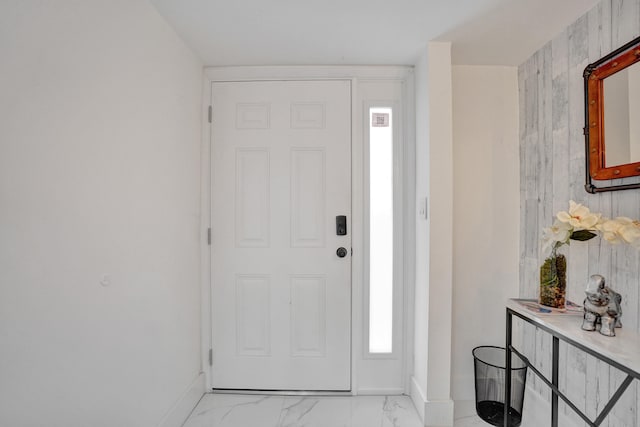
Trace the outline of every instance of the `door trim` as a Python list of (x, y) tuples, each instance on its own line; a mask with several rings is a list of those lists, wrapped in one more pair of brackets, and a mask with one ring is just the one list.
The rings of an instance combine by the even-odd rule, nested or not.
[[(352, 289), (351, 330), (351, 394), (377, 394), (410, 393), (410, 377), (413, 371), (413, 329), (414, 309), (413, 304), (415, 268), (415, 221), (413, 221), (415, 208), (415, 132), (415, 110), (413, 88), (413, 67), (402, 66), (248, 66), (244, 67), (209, 67), (204, 69), (202, 94), (201, 193), (201, 219), (200, 223), (201, 253), (201, 369), (205, 374), (207, 390), (212, 390), (211, 371), (209, 363), (209, 350), (212, 346), (211, 267), (211, 247), (208, 241), (208, 230), (211, 225), (211, 180), (212, 128), (209, 122), (209, 107), (211, 103), (211, 84), (216, 82), (285, 80), (351, 80), (352, 145), (352, 244), (353, 250), (351, 283)], [(405, 136), (404, 201), (404, 302), (404, 390), (358, 390), (358, 356), (362, 354), (363, 330), (363, 276), (364, 254), (363, 221), (364, 217), (363, 194), (363, 137), (361, 128), (354, 120), (362, 109), (357, 90), (358, 80), (398, 80), (406, 82), (402, 108), (405, 113), (403, 132)]]

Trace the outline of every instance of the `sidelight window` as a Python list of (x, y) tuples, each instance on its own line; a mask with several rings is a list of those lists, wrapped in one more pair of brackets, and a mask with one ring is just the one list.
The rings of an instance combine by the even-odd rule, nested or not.
[(393, 299), (394, 229), (394, 192), (393, 114), (392, 107), (371, 107), (369, 111), (369, 145), (368, 149), (369, 193), (368, 207), (369, 263), (368, 273), (369, 295), (369, 326), (368, 349), (369, 353), (393, 353)]

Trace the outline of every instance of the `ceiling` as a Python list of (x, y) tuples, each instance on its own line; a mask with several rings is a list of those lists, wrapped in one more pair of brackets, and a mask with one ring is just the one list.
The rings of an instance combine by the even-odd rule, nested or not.
[(451, 41), (453, 60), (455, 64), (484, 65), (518, 65), (577, 18), (596, 4), (597, 0), (321, 0), (149, 0), (208, 66), (251, 65), (334, 65), (380, 64), (413, 65), (430, 40)]

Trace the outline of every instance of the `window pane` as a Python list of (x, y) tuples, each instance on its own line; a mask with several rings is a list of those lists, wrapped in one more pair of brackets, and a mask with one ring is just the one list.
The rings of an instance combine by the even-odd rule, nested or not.
[(393, 305), (393, 151), (392, 108), (370, 108), (369, 149), (369, 237), (369, 353), (392, 353)]

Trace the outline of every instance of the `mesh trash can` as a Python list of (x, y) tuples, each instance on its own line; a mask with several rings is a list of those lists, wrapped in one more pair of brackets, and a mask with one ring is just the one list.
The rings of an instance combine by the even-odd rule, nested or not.
[[(476, 412), (483, 420), (495, 426), (504, 426), (504, 405), (505, 383), (505, 349), (501, 347), (487, 346), (473, 348), (475, 381)], [(512, 360), (511, 401), (509, 405), (508, 426), (513, 427), (521, 426), (522, 413), (527, 370), (527, 366), (516, 356), (512, 353)]]

